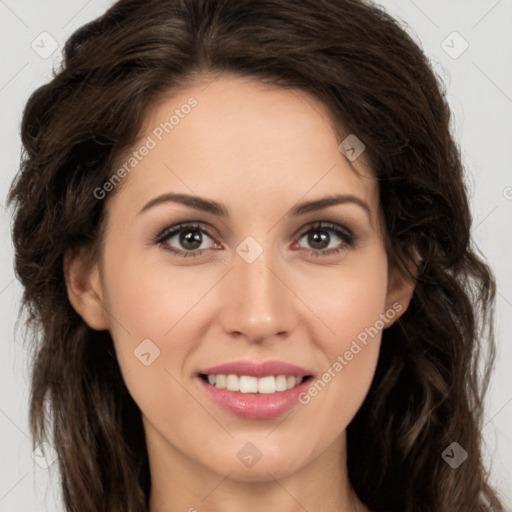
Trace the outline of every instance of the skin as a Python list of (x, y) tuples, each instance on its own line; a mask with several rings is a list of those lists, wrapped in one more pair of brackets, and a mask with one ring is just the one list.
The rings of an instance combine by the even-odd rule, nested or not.
[[(269, 420), (242, 419), (220, 408), (206, 395), (197, 381), (196, 372), (202, 368), (241, 359), (263, 360), (280, 359), (312, 370), (319, 376), (350, 348), (352, 341), (398, 302), (404, 314), (412, 294), (412, 284), (389, 268), (384, 245), (377, 185), (362, 156), (350, 163), (339, 150), (340, 135), (326, 107), (304, 91), (281, 89), (232, 75), (222, 75), (211, 81), (202, 80), (165, 99), (148, 113), (141, 141), (193, 96), (199, 103), (124, 179), (120, 188), (105, 199), (108, 216), (101, 258), (90, 264), (85, 254), (69, 250), (64, 263), (70, 301), (91, 328), (110, 330), (127, 387), (142, 412), (148, 447), (152, 482), (150, 512), (200, 511), (367, 511), (352, 490), (346, 471), (346, 428), (367, 395), (376, 367), (380, 343), (380, 332), (306, 405), (298, 404), (289, 415)], [(212, 238), (203, 232), (200, 257), (182, 257), (171, 253), (153, 240), (164, 228), (187, 221), (198, 221), (207, 228)], [(228, 208), (231, 216), (224, 218), (169, 201), (138, 213), (150, 199), (168, 192), (191, 194), (221, 202)], [(300, 216), (286, 214), (298, 202), (325, 197), (334, 193), (352, 194), (368, 204), (369, 213), (355, 203), (340, 204)], [(320, 220), (348, 229), (358, 238), (354, 247), (330, 231), (323, 246), (313, 246), (305, 233)], [(248, 235), (263, 248), (263, 254), (249, 264), (235, 250)], [(160, 355), (147, 367), (133, 353), (144, 339), (149, 339), (160, 349)], [(255, 465), (246, 468), (236, 454), (249, 441), (263, 454)], [(186, 252), (176, 235), (165, 243)], [(340, 253), (321, 256), (317, 253), (340, 247)]]

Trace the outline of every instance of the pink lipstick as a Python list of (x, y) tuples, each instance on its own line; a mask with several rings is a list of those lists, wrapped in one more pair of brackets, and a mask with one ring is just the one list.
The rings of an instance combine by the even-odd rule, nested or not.
[(226, 410), (240, 417), (250, 419), (266, 419), (275, 418), (287, 412), (297, 404), (299, 395), (308, 388), (314, 375), (312, 371), (299, 366), (281, 361), (254, 362), (245, 360), (228, 363), (200, 370), (197, 374), (198, 381), (209, 397), (215, 402)]

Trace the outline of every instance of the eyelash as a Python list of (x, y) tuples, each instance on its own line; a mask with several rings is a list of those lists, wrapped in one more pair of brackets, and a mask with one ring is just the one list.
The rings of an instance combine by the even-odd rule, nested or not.
[[(343, 240), (343, 242), (340, 247), (333, 249), (313, 250), (315, 249), (303, 249), (311, 255), (315, 257), (321, 257), (330, 256), (338, 253), (345, 249), (354, 249), (358, 238), (347, 229), (328, 222), (320, 221), (302, 233), (293, 244), (295, 246), (304, 236), (316, 231), (325, 231), (331, 233)], [(216, 240), (202, 224), (188, 222), (176, 225), (165, 229), (155, 237), (154, 243), (161, 246), (166, 250), (180, 257), (197, 257), (202, 255), (207, 249), (189, 251), (179, 250), (165, 244), (166, 240), (183, 231), (200, 231), (212, 239), (214, 243), (218, 243)]]

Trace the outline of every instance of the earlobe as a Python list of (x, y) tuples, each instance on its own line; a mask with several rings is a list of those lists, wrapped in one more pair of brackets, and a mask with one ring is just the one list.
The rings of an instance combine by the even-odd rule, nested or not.
[(70, 248), (65, 252), (63, 266), (68, 297), (73, 307), (76, 311), (91, 328), (97, 330), (106, 330), (109, 326), (108, 318), (104, 306), (103, 294), (98, 265), (96, 262), (91, 262), (84, 250), (74, 248)]

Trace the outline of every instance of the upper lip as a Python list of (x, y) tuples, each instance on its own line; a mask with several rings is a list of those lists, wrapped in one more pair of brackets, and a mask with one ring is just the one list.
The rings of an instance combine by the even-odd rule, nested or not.
[(275, 376), (280, 375), (302, 377), (313, 375), (313, 372), (302, 367), (288, 363), (283, 361), (275, 360), (260, 362), (245, 360), (240, 360), (219, 365), (203, 369), (198, 372), (199, 374), (218, 375), (228, 375), (232, 374), (240, 376), (245, 375), (259, 378), (273, 375)]

